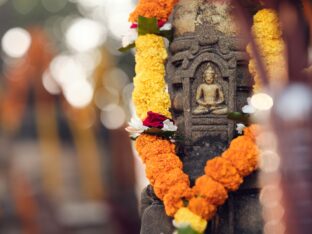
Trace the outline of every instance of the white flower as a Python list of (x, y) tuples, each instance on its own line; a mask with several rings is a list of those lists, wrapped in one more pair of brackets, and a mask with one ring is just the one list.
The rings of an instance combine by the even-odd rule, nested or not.
[(163, 120), (163, 128), (160, 130), (167, 131), (177, 131), (177, 127), (176, 124), (175, 126), (173, 122), (168, 119), (167, 118), (164, 122)]
[(145, 126), (144, 127), (142, 120), (136, 117), (133, 117), (129, 123), (128, 123), (129, 125), (125, 130), (130, 133), (130, 136), (135, 138), (137, 137), (143, 132), (149, 128)]
[(127, 34), (122, 37), (122, 46), (123, 48), (126, 47), (131, 44), (137, 39), (138, 35), (137, 29), (129, 29)]
[(243, 130), (246, 126), (243, 124), (242, 123), (238, 123), (237, 125), (236, 123), (236, 129), (239, 134), (242, 134), (243, 132)]
[(176, 222), (174, 219), (172, 222), (174, 227), (179, 228), (185, 228), (189, 226), (191, 224), (187, 222)]
[(247, 114), (251, 114), (255, 113), (255, 109), (252, 105), (251, 102), (251, 98), (247, 98), (247, 102), (248, 104), (243, 107), (242, 108), (242, 112)]
[(171, 30), (172, 28), (172, 24), (170, 23), (165, 23), (160, 29), (161, 31), (166, 30)]

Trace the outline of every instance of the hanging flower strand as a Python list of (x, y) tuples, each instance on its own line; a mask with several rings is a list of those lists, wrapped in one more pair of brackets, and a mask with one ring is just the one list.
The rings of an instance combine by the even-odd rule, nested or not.
[[(256, 144), (256, 137), (260, 130), (258, 125), (250, 125), (249, 117), (254, 111), (250, 103), (242, 108), (242, 113), (234, 112), (229, 114), (228, 118), (245, 123), (238, 125), (238, 130), (241, 135), (232, 140), (227, 150), (217, 157), (207, 161), (203, 175), (196, 179), (194, 187), (190, 187), (190, 181), (188, 175), (183, 172), (183, 163), (176, 154), (175, 145), (172, 141), (172, 137), (177, 128), (172, 119), (169, 110), (171, 105), (169, 95), (166, 90), (165, 75), (165, 62), (167, 55), (163, 39), (159, 29), (167, 20), (177, 0), (139, 0), (139, 4), (129, 18), (132, 30), (137, 30), (138, 34), (133, 31), (130, 37), (124, 41), (124, 45), (136, 46), (136, 61), (134, 83), (133, 100), (138, 118), (132, 119), (127, 130), (135, 140), (136, 149), (146, 167), (146, 175), (153, 187), (156, 196), (163, 201), (166, 214), (174, 219), (173, 224), (178, 229), (187, 227), (199, 233), (203, 233), (207, 226), (207, 221), (212, 219), (218, 208), (227, 200), (229, 191), (236, 191), (243, 182), (243, 178), (255, 171), (258, 165), (259, 155), (259, 150)], [(270, 10), (263, 10), (256, 15), (253, 30), (257, 44), (260, 43), (260, 51), (265, 60), (265, 66), (271, 76), (274, 77), (272, 68), (277, 65), (277, 61), (282, 58), (284, 48), (280, 33), (276, 14)], [(255, 61), (251, 59), (249, 68), (256, 81), (256, 91), (260, 86), (256, 68)], [(280, 74), (284, 71), (284, 64), (283, 59)], [(132, 43), (136, 36), (136, 41)]]
[[(263, 9), (258, 12), (254, 17), (254, 23), (252, 27), (252, 31), (256, 44), (259, 49), (261, 58), (267, 73), (269, 79), (270, 85), (276, 86), (280, 86), (284, 85), (287, 80), (286, 61), (285, 44), (282, 38), (282, 32), (280, 28), (278, 16), (274, 10), (270, 9)], [(254, 58), (254, 51), (252, 51), (251, 46), (247, 45), (247, 51), (251, 58), (249, 64), (249, 70), (251, 74), (255, 81), (254, 88), (254, 92), (259, 92), (263, 88), (262, 85), (257, 66), (256, 61)]]

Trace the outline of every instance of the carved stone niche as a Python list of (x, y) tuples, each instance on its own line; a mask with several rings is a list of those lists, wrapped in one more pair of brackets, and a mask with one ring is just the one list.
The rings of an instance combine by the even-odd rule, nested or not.
[[(175, 38), (169, 49), (172, 53), (167, 64), (167, 81), (169, 85), (169, 89), (172, 99), (173, 106), (172, 110), (173, 116), (178, 125), (180, 135), (182, 135), (185, 141), (179, 145), (179, 154), (184, 163), (184, 171), (189, 174), (192, 181), (203, 174), (205, 164), (207, 160), (219, 155), (227, 148), (229, 141), (233, 138), (234, 130), (234, 122), (227, 119), (227, 113), (237, 110), (237, 67), (246, 64), (246, 56), (245, 52), (233, 51), (230, 45), (235, 46), (235, 42), (212, 27), (199, 26), (196, 30), (197, 34), (190, 36)], [(214, 82), (219, 87), (220, 91), (224, 97), (224, 102), (216, 106), (218, 109), (221, 105), (227, 109), (226, 113), (220, 114), (214, 114), (212, 110), (206, 113), (195, 114), (196, 109), (200, 106), (197, 102), (196, 94), (199, 88), (204, 82), (203, 77), (208, 65), (215, 73), (215, 78)], [(247, 92), (247, 97), (250, 87), (244, 87)]]
[[(241, 110), (251, 92), (252, 80), (248, 71), (248, 57), (245, 51), (246, 45), (244, 39), (236, 35), (225, 34), (212, 25), (206, 23), (202, 23), (195, 26), (193, 31), (176, 35), (170, 46), (170, 55), (168, 59), (166, 70), (166, 77), (173, 106), (171, 111), (178, 128), (178, 134), (182, 136), (184, 141), (177, 143), (178, 153), (184, 165), (183, 171), (190, 176), (192, 186), (196, 178), (204, 174), (204, 169), (206, 161), (220, 155), (224, 152), (235, 135), (235, 123), (227, 118), (226, 112)], [(227, 202), (219, 208), (215, 218), (209, 222), (207, 233), (220, 234), (253, 234), (262, 233), (262, 227), (261, 208), (258, 197), (260, 188), (257, 184), (257, 176), (255, 172), (245, 180), (239, 191), (230, 194)], [(171, 219), (165, 216), (163, 204), (156, 198), (150, 185), (143, 193), (142, 200), (142, 234), (172, 233)], [(215, 75), (213, 81), (206, 82), (204, 78), (207, 69)], [(215, 113), (214, 109), (222, 110), (221, 113)], [(191, 0), (184, 0), (184, 2), (195, 2)]]

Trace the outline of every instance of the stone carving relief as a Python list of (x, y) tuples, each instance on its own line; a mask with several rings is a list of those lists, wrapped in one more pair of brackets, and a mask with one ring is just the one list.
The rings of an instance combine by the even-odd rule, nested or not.
[(232, 14), (232, 8), (228, 1), (212, 0), (180, 0), (175, 10), (175, 13), (173, 19), (175, 27), (176, 25), (175, 35), (182, 35), (186, 33), (190, 33), (195, 31), (196, 26), (207, 24), (214, 26), (218, 30), (223, 33), (227, 35), (233, 35), (237, 33), (238, 27), (236, 26), (234, 18)]
[(225, 103), (225, 97), (222, 86), (217, 82), (219, 76), (217, 71), (212, 64), (213, 63), (208, 63), (204, 71), (202, 76), (203, 82), (197, 87), (195, 97), (196, 102), (197, 106), (194, 108), (192, 113), (196, 115), (205, 114), (210, 114), (208, 113), (219, 115), (228, 113), (228, 109)]

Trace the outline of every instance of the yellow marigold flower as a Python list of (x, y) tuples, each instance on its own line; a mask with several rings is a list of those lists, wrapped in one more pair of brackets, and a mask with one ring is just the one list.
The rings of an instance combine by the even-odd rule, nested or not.
[[(254, 22), (252, 28), (253, 35), (257, 46), (259, 50), (261, 58), (269, 79), (269, 83), (272, 85), (283, 85), (287, 78), (286, 65), (286, 61), (285, 44), (282, 38), (282, 32), (280, 28), (278, 16), (274, 10), (270, 9), (265, 9), (258, 11), (254, 18)], [(254, 54), (249, 45), (248, 44), (247, 51), (251, 58), (249, 64), (249, 70), (255, 82), (254, 88), (254, 92), (259, 92), (262, 87), (262, 83), (259, 74), (256, 62), (254, 58)]]
[(136, 41), (136, 47), (137, 51), (136, 58), (136, 71), (137, 75), (134, 79), (134, 90), (132, 95), (137, 114), (141, 119), (145, 118), (148, 111), (151, 111), (162, 114), (168, 117), (172, 117), (169, 111), (170, 106), (171, 106), (169, 94), (166, 90), (166, 84), (164, 79), (165, 71), (164, 62), (167, 56), (163, 40), (160, 36), (149, 34), (140, 36)]
[(162, 37), (152, 34), (147, 34), (145, 35), (140, 35), (137, 39), (135, 43), (136, 45), (136, 54), (142, 57), (142, 56), (147, 57), (155, 57), (164, 60), (167, 58), (167, 53), (164, 45), (164, 41)]
[(207, 221), (203, 219), (199, 216), (190, 211), (188, 208), (182, 207), (184, 208), (180, 208), (174, 216), (174, 221), (176, 225), (183, 224), (188, 224), (196, 231), (200, 233), (203, 233), (205, 230), (207, 226)]

